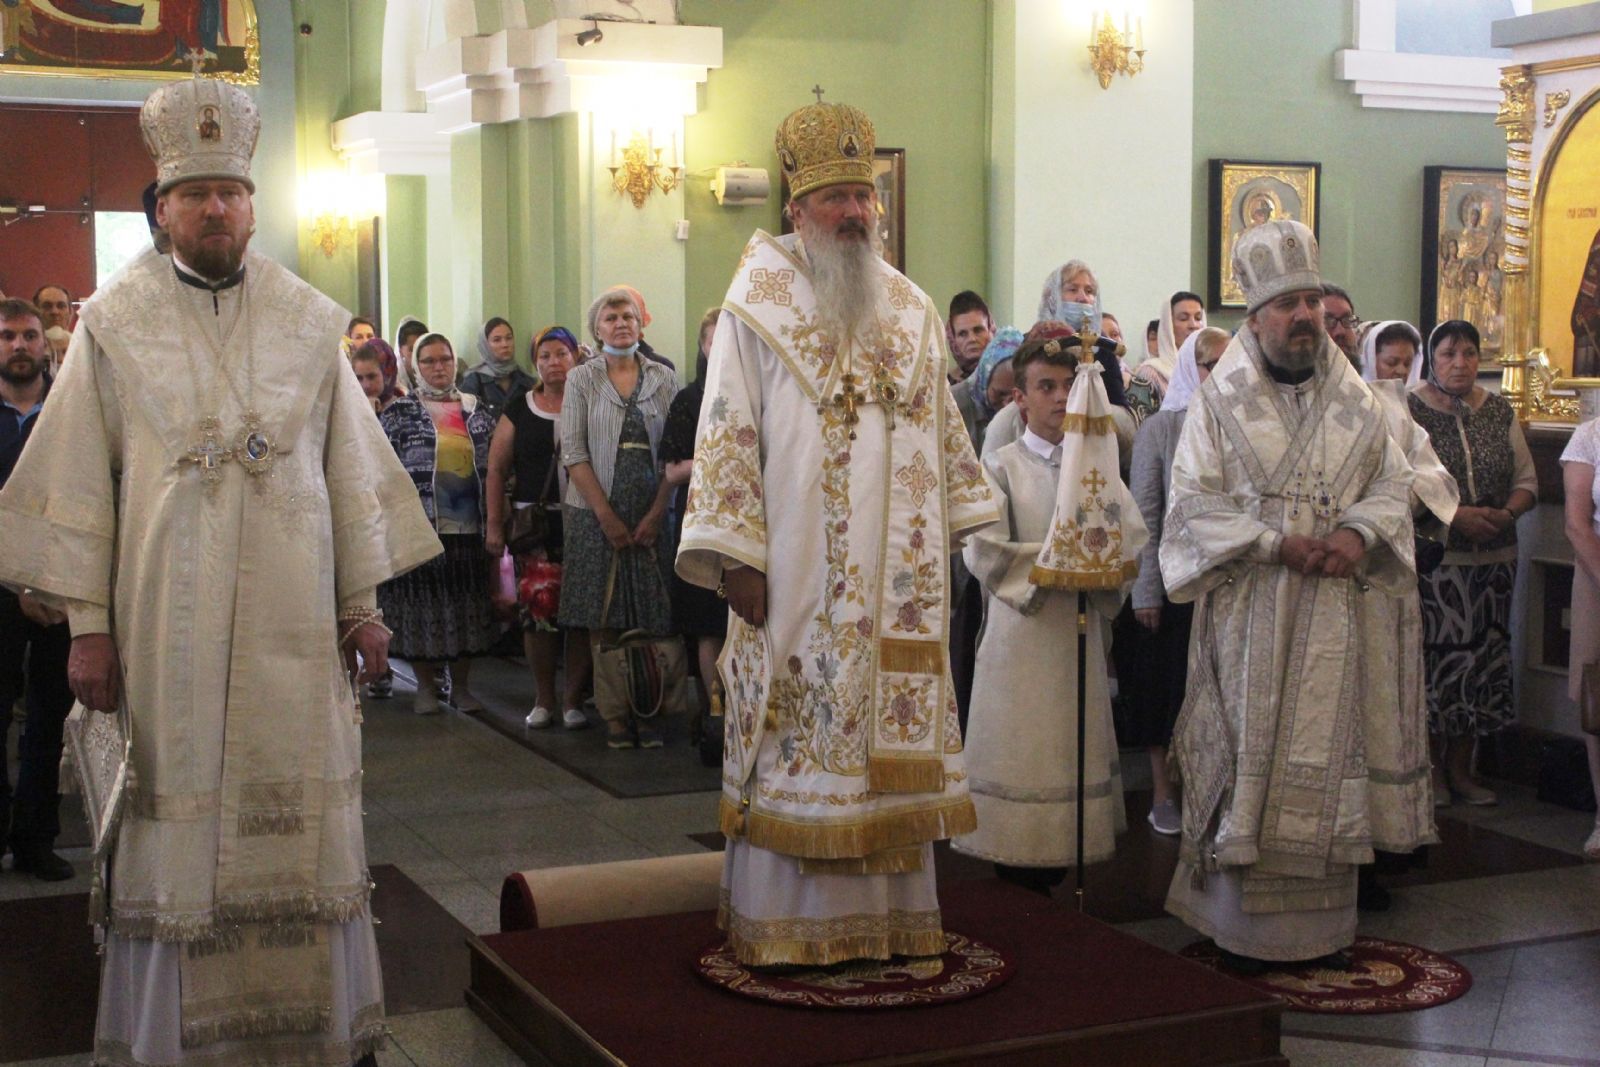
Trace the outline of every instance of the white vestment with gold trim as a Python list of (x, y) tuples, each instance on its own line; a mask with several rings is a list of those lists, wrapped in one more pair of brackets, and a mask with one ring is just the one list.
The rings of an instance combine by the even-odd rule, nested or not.
[(756, 567), (767, 576), (767, 622), (758, 630), (733, 617), (721, 664), (727, 708), (721, 825), (730, 838), (722, 920), (743, 961), (754, 963), (825, 963), (844, 958), (943, 951), (929, 850), (932, 841), (973, 828), (947, 656), (948, 557), (966, 533), (995, 519), (993, 501), (943, 377), (944, 335), (931, 299), (885, 263), (877, 337), (838, 343), (820, 324), (800, 240), (757, 233), (747, 248), (727, 298), (712, 349), (677, 568), (687, 581), (714, 588), (730, 563)]
[[(110, 1064), (311, 1064), (344, 1067), (376, 1044), (383, 1032), (380, 980), (367, 907), (370, 891), (362, 831), (359, 715), (338, 649), (338, 610), (373, 603), (376, 584), (438, 555), (440, 544), (337, 344), (347, 313), (266, 257), (248, 253), (243, 284), (214, 293), (179, 283), (171, 260), (148, 250), (87, 301), (65, 365), (18, 466), (0, 496), (0, 582), (29, 586), (67, 607), (75, 633), (110, 632), (121, 654), (132, 739), (132, 779), (103, 904), (108, 929), (95, 1062)], [(278, 450), (269, 474), (246, 473), (235, 451), (208, 481), (189, 455), (202, 441), (200, 419), (215, 416), (222, 444), (241, 448), (249, 409)]]

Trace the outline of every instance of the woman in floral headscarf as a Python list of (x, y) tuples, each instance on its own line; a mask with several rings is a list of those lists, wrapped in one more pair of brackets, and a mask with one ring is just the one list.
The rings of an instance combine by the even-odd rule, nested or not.
[(987, 427), (996, 413), (1012, 401), (1012, 377), (1010, 361), (1024, 340), (1022, 331), (1010, 326), (999, 329), (986, 347), (971, 375), (952, 387), (952, 395), (975, 450), (981, 453)]

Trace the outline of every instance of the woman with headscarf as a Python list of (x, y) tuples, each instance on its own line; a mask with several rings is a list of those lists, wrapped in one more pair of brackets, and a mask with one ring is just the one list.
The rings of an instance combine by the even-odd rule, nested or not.
[[(601, 293), (589, 308), (588, 326), (600, 349), (600, 357), (584, 363), (570, 373), (561, 417), (562, 459), (570, 478), (565, 496), (563, 581), (559, 619), (560, 625), (589, 630), (592, 651), (628, 628), (664, 635), (672, 632), (670, 588), (673, 564), (670, 530), (665, 520), (672, 487), (663, 474), (659, 452), (664, 423), (678, 384), (673, 372), (639, 354), (641, 314), (634, 297), (618, 286)], [(599, 711), (608, 724), (607, 743), (611, 748), (660, 747), (664, 740), (653, 726), (633, 720), (629, 708), (601, 705)]]
[(378, 602), (392, 631), (391, 654), (409, 661), (416, 670), (417, 686), (413, 710), (421, 715), (439, 712), (438, 674), (441, 661), (452, 663), (454, 707), (466, 713), (483, 709), (469, 689), (469, 657), (489, 653), (499, 635), (491, 600), (491, 561), (484, 551), (487, 495), (484, 488), (493, 423), (474, 396), (460, 393), (455, 385), (456, 357), (449, 340), (434, 332), (419, 339), (414, 350), (419, 377), (414, 394), (398, 398), (378, 416), (381, 425), (416, 486), (424, 510), (444, 546), (444, 554), (378, 588)]
[(1463, 320), (1449, 320), (1436, 327), (1428, 339), (1423, 368), (1424, 379), (1408, 393), (1410, 414), (1427, 432), (1435, 452), (1459, 486), (1461, 503), (1452, 518), (1442, 563), (1430, 574), (1419, 576), (1424, 635), (1424, 658), (1430, 730), (1443, 754), (1434, 761), (1436, 801), (1450, 795), (1476, 806), (1496, 803), (1495, 794), (1472, 780), (1474, 739), (1494, 734), (1514, 720), (1509, 626), (1517, 555), (1516, 519), (1536, 506), (1537, 478), (1522, 429), (1508, 400), (1477, 385), (1480, 336), (1475, 326)]
[[(583, 729), (589, 723), (581, 707), (591, 668), (587, 634), (557, 627), (564, 546), (561, 498), (567, 482), (561, 462), (560, 420), (568, 377), (577, 364), (578, 342), (565, 327), (551, 325), (534, 337), (530, 355), (538, 375), (537, 384), (510, 401), (497, 422), (488, 457), (486, 548), (492, 557), (505, 550), (507, 517), (525, 509), (537, 509), (541, 515), (542, 543), (513, 549), (517, 581), (517, 612), (523, 635), (524, 652), (535, 683), (535, 701), (524, 722), (536, 730), (550, 726), (559, 707), (565, 729)], [(556, 693), (556, 675), (564, 665), (564, 694)]]
[(1365, 324), (1361, 344), (1361, 377), (1368, 382), (1398, 380), (1409, 386), (1420, 382), (1423, 359), (1422, 341), (1419, 331), (1409, 323), (1397, 319)]
[(1010, 326), (1000, 329), (991, 339), (975, 366), (972, 374), (951, 387), (951, 393), (975, 450), (981, 454), (987, 427), (997, 412), (1012, 401), (1012, 375), (1010, 362), (1023, 340), (1022, 331)]
[(1178, 291), (1162, 304), (1158, 321), (1156, 354), (1142, 362), (1133, 374), (1126, 390), (1129, 411), (1133, 412), (1136, 421), (1140, 421), (1159, 410), (1170, 380), (1176, 369), (1178, 352), (1188, 337), (1206, 326), (1204, 303), (1198, 295), (1188, 291)]
[[(708, 763), (720, 766), (721, 722), (711, 722), (710, 696), (717, 677), (716, 664), (726, 636), (729, 609), (726, 601), (716, 596), (714, 591), (686, 582), (674, 572), (672, 583), (672, 604), (676, 631), (693, 643), (704, 702), (694, 732)], [(699, 328), (695, 379), (674, 396), (662, 434), (661, 455), (668, 482), (678, 487), (674, 497), (672, 532), (673, 554), (675, 558), (687, 505), (688, 483), (692, 473), (696, 435), (704, 399), (704, 385), (709, 354), (721, 314), (720, 307), (709, 308), (703, 316)]]
[(517, 365), (515, 355), (515, 337), (512, 327), (504, 318), (494, 317), (485, 323), (477, 339), (477, 348), (482, 361), (465, 373), (460, 385), (460, 392), (478, 397), (483, 408), (492, 420), (497, 420), (513, 398), (537, 385), (537, 381)]
[(398, 362), (394, 351), (387, 342), (379, 338), (373, 338), (361, 346), (351, 357), (353, 363), (364, 360), (375, 360), (379, 371), (381, 387), (376, 395), (370, 395), (376, 412), (381, 413), (400, 395), (398, 380)]
[(1128, 606), (1118, 617), (1112, 644), (1120, 695), (1127, 709), (1120, 745), (1145, 748), (1149, 754), (1153, 786), (1152, 807), (1147, 819), (1158, 834), (1175, 835), (1182, 831), (1174, 786), (1167, 774), (1167, 750), (1185, 694), (1192, 604), (1169, 601), (1159, 567), (1159, 551), (1173, 459), (1191, 397), (1211, 372), (1230, 340), (1224, 330), (1209, 328), (1189, 334), (1177, 353), (1174, 370), (1159, 410), (1147, 417), (1137, 431), (1130, 464), (1129, 485), (1149, 532)]

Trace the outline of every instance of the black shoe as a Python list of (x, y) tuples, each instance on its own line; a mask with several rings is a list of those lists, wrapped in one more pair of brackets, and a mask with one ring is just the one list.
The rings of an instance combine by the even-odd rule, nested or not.
[(74, 869), (70, 863), (49, 849), (19, 852), (13, 846), (13, 869), (18, 872), (33, 874), (36, 879), (49, 882), (70, 880), (74, 875)]
[(1384, 912), (1390, 909), (1392, 902), (1392, 894), (1385, 888), (1373, 881), (1368, 884), (1358, 885), (1357, 902), (1358, 911), (1365, 912)]
[(1337, 951), (1297, 965), (1301, 967), (1337, 971), (1348, 971), (1353, 969), (1355, 963), (1346, 951)]
[(1241, 977), (1261, 977), (1273, 968), (1271, 964), (1263, 960), (1234, 953), (1219, 947), (1219, 962), (1224, 970)]

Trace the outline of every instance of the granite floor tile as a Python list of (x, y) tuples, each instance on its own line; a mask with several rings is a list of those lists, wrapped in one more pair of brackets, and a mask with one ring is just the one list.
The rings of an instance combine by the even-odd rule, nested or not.
[(1483, 944), (1584, 932), (1600, 929), (1600, 865), (1583, 865), (1415, 887), (1407, 894), (1427, 900), (1431, 908), (1435, 903), (1451, 905), (1495, 920), (1502, 928), (1502, 934)]
[(1590, 813), (1554, 809), (1548, 805), (1543, 805), (1541, 814), (1524, 814), (1497, 820), (1490, 824), (1495, 831), (1575, 855), (1581, 855), (1583, 844), (1595, 826), (1595, 816)]
[(1486, 979), (1505, 979), (1510, 977), (1514, 960), (1518, 950), (1513, 948), (1505, 948), (1457, 954), (1454, 958), (1468, 968), (1475, 981)]
[(1489, 1048), (1494, 1038), (1502, 1001), (1509, 979), (1480, 977), (1474, 973), (1474, 982), (1467, 994), (1452, 1002), (1420, 1011), (1348, 1016), (1288, 1012), (1284, 1018), (1284, 1026), (1299, 1035), (1324, 1035), (1350, 1038), (1365, 1037), (1441, 1045)]
[(1600, 1015), (1595, 1012), (1596, 991), (1593, 982), (1577, 984), (1557, 980), (1549, 981), (1516, 978), (1517, 968), (1514, 964), (1491, 1046), (1494, 1051), (1538, 1055), (1595, 1058), (1600, 1047)]
[(477, 881), (461, 880), (448, 882), (428, 884), (419, 883), (426, 892), (460, 922), (475, 934), (499, 932), (499, 897)]
[(448, 858), (460, 862), (469, 857), (518, 851), (537, 852), (591, 844), (637, 845), (623, 834), (588, 815), (579, 807), (563, 804), (548, 804), (529, 809), (485, 811), (470, 815), (432, 814), (409, 817), (407, 824)]
[(519, 871), (652, 858), (654, 854), (638, 843), (622, 839), (606, 843), (573, 843), (557, 847), (468, 856), (460, 859), (460, 865), (474, 881), (497, 895), (506, 876)]
[(394, 1041), (416, 1067), (523, 1067), (523, 1061), (468, 1009), (463, 1007), (441, 1011), (417, 1013), (390, 1020)]
[(1381, 913), (1358, 913), (1358, 934), (1396, 940), (1443, 952), (1463, 948), (1485, 946), (1518, 939), (1520, 924), (1506, 921), (1450, 902), (1423, 895), (1423, 890), (1433, 887), (1413, 887), (1394, 891), (1391, 910)]
[(1509, 975), (1515, 982), (1556, 982), (1600, 990), (1600, 934), (1516, 948)]
[(1429, 1052), (1353, 1043), (1310, 1039), (1294, 1036), (1284, 1036), (1281, 1043), (1282, 1050), (1294, 1067), (1483, 1067), (1483, 1057), (1453, 1053)]

